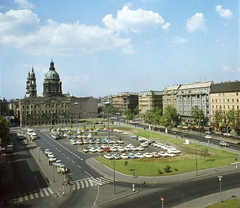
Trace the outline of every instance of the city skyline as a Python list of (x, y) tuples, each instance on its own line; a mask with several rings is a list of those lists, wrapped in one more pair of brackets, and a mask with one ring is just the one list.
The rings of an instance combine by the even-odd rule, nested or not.
[(69, 93), (79, 97), (102, 97), (108, 95), (114, 95), (121, 92), (138, 92), (151, 90), (162, 91), (165, 87), (180, 84), (187, 84), (199, 81), (211, 81), (215, 83), (239, 80), (239, 1), (228, 1), (218, 0), (190, 1), (184, 0), (172, 2), (162, 0), (120, 1), (112, 0), (104, 2), (99, 0), (79, 1), (75, 0), (68, 2), (62, 0), (58, 1), (52, 1), (4, 0), (0, 5), (0, 10), (1, 80), (0, 99), (24, 98), (26, 91), (26, 82), (28, 73), (33, 67), (36, 75), (37, 85), (37, 93), (42, 95), (44, 77), (48, 70), (52, 58), (62, 83), (63, 93)]

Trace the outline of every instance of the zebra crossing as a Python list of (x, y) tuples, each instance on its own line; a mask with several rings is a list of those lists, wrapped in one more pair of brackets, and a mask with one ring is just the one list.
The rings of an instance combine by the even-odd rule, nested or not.
[(13, 199), (18, 203), (19, 203), (30, 200), (46, 197), (53, 195), (54, 193), (50, 187), (46, 188), (44, 188), (37, 190), (30, 191), (22, 193), (19, 193), (17, 197), (17, 198)]
[(113, 180), (109, 178), (105, 177), (100, 177), (98, 178), (88, 178), (75, 181), (72, 181), (71, 183), (73, 182), (72, 189), (75, 190), (86, 188), (98, 185), (103, 185), (113, 182)]

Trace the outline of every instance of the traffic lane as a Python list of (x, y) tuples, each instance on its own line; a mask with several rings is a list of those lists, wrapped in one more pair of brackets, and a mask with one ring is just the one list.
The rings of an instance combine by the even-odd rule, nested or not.
[[(174, 207), (180, 204), (184, 204), (192, 200), (201, 198), (207, 196), (211, 196), (212, 194), (219, 193), (219, 180), (217, 175), (208, 178), (200, 179), (192, 181), (176, 183), (174, 184), (165, 184), (150, 186), (152, 185), (135, 185), (135, 189), (139, 190), (139, 194), (133, 195), (131, 197), (127, 197), (123, 200), (119, 200), (110, 204), (103, 205), (108, 208), (114, 207), (115, 208), (150, 207), (159, 207), (162, 205), (161, 198), (162, 196), (164, 199), (164, 207)], [(237, 188), (239, 188), (240, 182), (239, 177), (239, 173), (235, 172), (234, 173), (224, 174), (222, 175), (223, 177), (221, 184), (222, 191), (225, 191)], [(227, 200), (225, 196), (225, 199), (223, 194), (223, 200)], [(148, 190), (147, 191), (146, 186), (148, 186)]]
[(35, 161), (31, 156), (30, 152), (26, 149), (24, 141), (18, 141), (15, 133), (13, 133), (11, 138), (12, 144), (13, 142), (14, 149), (13, 153), (8, 154), (8, 157), (11, 163), (13, 170), (14, 182), (14, 186), (16, 193), (27, 192), (25, 191), (39, 190), (37, 189), (48, 187), (48, 185), (43, 174), (39, 168)]
[(43, 138), (36, 141), (39, 145), (43, 147), (44, 145), (43, 152), (45, 148), (51, 150), (56, 157), (62, 161), (62, 163), (66, 165), (66, 167), (70, 169), (70, 171), (73, 175), (72, 177), (74, 180), (81, 179), (89, 177), (99, 177), (100, 175), (93, 169), (86, 164), (86, 159), (90, 157), (88, 156), (87, 156), (83, 153), (77, 150), (77, 147), (66, 143), (69, 139), (53, 140), (50, 135), (50, 134), (39, 132), (40, 137)]

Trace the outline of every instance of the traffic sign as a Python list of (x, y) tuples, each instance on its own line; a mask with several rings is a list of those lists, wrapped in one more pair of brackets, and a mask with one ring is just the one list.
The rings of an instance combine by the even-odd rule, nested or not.
[(162, 197), (161, 196), (161, 201), (164, 202), (164, 198)]
[(64, 182), (63, 180), (62, 185), (65, 185), (65, 181)]

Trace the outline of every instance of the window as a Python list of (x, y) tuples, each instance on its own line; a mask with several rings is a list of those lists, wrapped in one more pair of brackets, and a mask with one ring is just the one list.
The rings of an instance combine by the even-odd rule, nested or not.
[(234, 102), (234, 99), (232, 99), (232, 102)]

